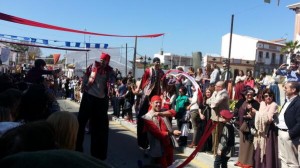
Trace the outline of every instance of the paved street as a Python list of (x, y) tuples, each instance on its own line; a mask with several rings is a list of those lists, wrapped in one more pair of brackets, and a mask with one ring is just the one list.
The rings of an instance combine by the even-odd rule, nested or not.
[[(149, 158), (145, 157), (143, 151), (139, 149), (137, 145), (136, 134), (135, 129), (137, 128), (132, 124), (123, 120), (120, 120), (115, 118), (111, 118), (109, 125), (109, 137), (108, 158), (106, 161), (112, 165), (117, 168), (121, 168), (125, 167), (132, 168), (138, 167), (138, 162), (145, 164), (149, 163)], [(58, 100), (62, 111), (69, 111), (74, 113), (78, 112), (79, 104), (68, 100)], [(203, 168), (208, 167), (195, 159), (186, 167), (191, 168)], [(90, 135), (86, 133), (84, 144), (84, 153), (89, 154), (90, 148), (89, 144), (90, 140)], [(175, 158), (179, 163), (184, 161), (187, 157), (185, 153), (182, 153), (175, 151)], [(110, 109), (108, 114), (112, 114), (112, 109)]]
[[(122, 119), (117, 119), (119, 118), (112, 117), (112, 108), (110, 108), (108, 113), (110, 114), (111, 119), (110, 124), (109, 151), (108, 153), (109, 157), (108, 162), (117, 167), (129, 167), (133, 166), (133, 167), (137, 166), (137, 161), (140, 160), (147, 162), (143, 156), (143, 153), (138, 148), (136, 144), (136, 125), (128, 122)], [(208, 168), (213, 167), (213, 163), (214, 159), (213, 155), (201, 152), (200, 151), (192, 162), (191, 167), (196, 164), (196, 167)], [(59, 104), (60, 104), (61, 110), (72, 112), (78, 112), (79, 104), (75, 102), (68, 100), (58, 100)], [(183, 161), (185, 157), (192, 153), (193, 149), (187, 148), (179, 148), (174, 158), (179, 159), (179, 161)], [(236, 166), (233, 165), (237, 160), (239, 145), (239, 138), (240, 137), (236, 136), (236, 142), (234, 154), (230, 159), (228, 163), (228, 167), (232, 168)], [(281, 102), (285, 101), (284, 100), (284, 93), (281, 85), (279, 85), (281, 98)], [(176, 124), (173, 119), (173, 127), (176, 128)], [(89, 139), (89, 135), (87, 135), (85, 139)], [(87, 152), (88, 150), (88, 145), (86, 145)], [(191, 136), (187, 139), (191, 140)], [(191, 131), (190, 136), (193, 135)], [(84, 143), (87, 144), (88, 142)], [(235, 134), (238, 135), (238, 133)]]

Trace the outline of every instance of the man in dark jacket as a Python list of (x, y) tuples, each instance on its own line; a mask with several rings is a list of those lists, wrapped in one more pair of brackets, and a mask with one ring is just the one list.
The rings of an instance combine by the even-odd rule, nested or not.
[(39, 84), (43, 83), (44, 79), (42, 75), (54, 75), (60, 72), (61, 70), (62, 69), (52, 70), (44, 70), (45, 65), (46, 67), (46, 63), (45, 61), (41, 59), (37, 59), (34, 64), (36, 65), (34, 67), (30, 69), (25, 78), (25, 81), (29, 83), (35, 84)]
[(300, 115), (300, 99), (299, 95), (300, 87), (300, 82), (290, 81), (285, 84), (284, 89), (286, 96), (286, 101), (283, 106), (278, 117), (278, 121), (277, 126), (279, 130), (278, 135), (278, 139), (279, 157), (281, 161), (281, 167), (300, 167), (300, 158), (299, 160), (300, 152)]

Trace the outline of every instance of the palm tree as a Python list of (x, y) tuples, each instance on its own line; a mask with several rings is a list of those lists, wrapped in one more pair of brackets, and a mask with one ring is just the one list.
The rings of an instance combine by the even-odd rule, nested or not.
[(296, 41), (293, 42), (293, 41), (286, 42), (284, 47), (282, 48), (280, 52), (283, 54), (288, 54), (290, 56), (290, 60), (288, 61), (295, 59), (296, 57), (296, 53), (294, 52), (300, 49), (300, 45), (299, 41), (296, 40)]

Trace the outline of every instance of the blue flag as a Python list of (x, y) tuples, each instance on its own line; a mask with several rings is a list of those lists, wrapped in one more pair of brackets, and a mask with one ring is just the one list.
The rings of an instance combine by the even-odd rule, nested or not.
[(70, 47), (71, 43), (69, 42), (65, 42), (65, 45), (68, 47)]
[(30, 41), (30, 38), (28, 37), (24, 37), (22, 38), (26, 41)]
[(98, 43), (96, 43), (95, 46), (95, 48), (100, 48), (100, 44)]
[(80, 42), (76, 42), (75, 45), (75, 47), (80, 47)]
[(43, 44), (48, 45), (48, 40), (43, 39)]
[(108, 44), (104, 44), (104, 48), (107, 49), (108, 48)]

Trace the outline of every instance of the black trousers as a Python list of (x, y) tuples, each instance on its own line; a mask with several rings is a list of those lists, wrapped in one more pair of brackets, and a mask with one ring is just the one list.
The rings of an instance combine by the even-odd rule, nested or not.
[(221, 168), (227, 168), (227, 163), (230, 157), (228, 157), (225, 155), (216, 155), (214, 163), (214, 168), (220, 168), (221, 165)]
[(101, 160), (105, 160), (107, 156), (108, 138), (109, 125), (108, 114), (107, 115), (109, 101), (108, 97), (102, 98), (98, 98), (89, 94), (85, 92), (83, 95), (81, 103), (78, 116), (79, 128), (77, 137), (76, 148), (77, 151), (83, 152), (83, 144), (85, 132), (85, 127), (89, 119), (90, 125), (91, 142), (90, 145), (91, 155)]

